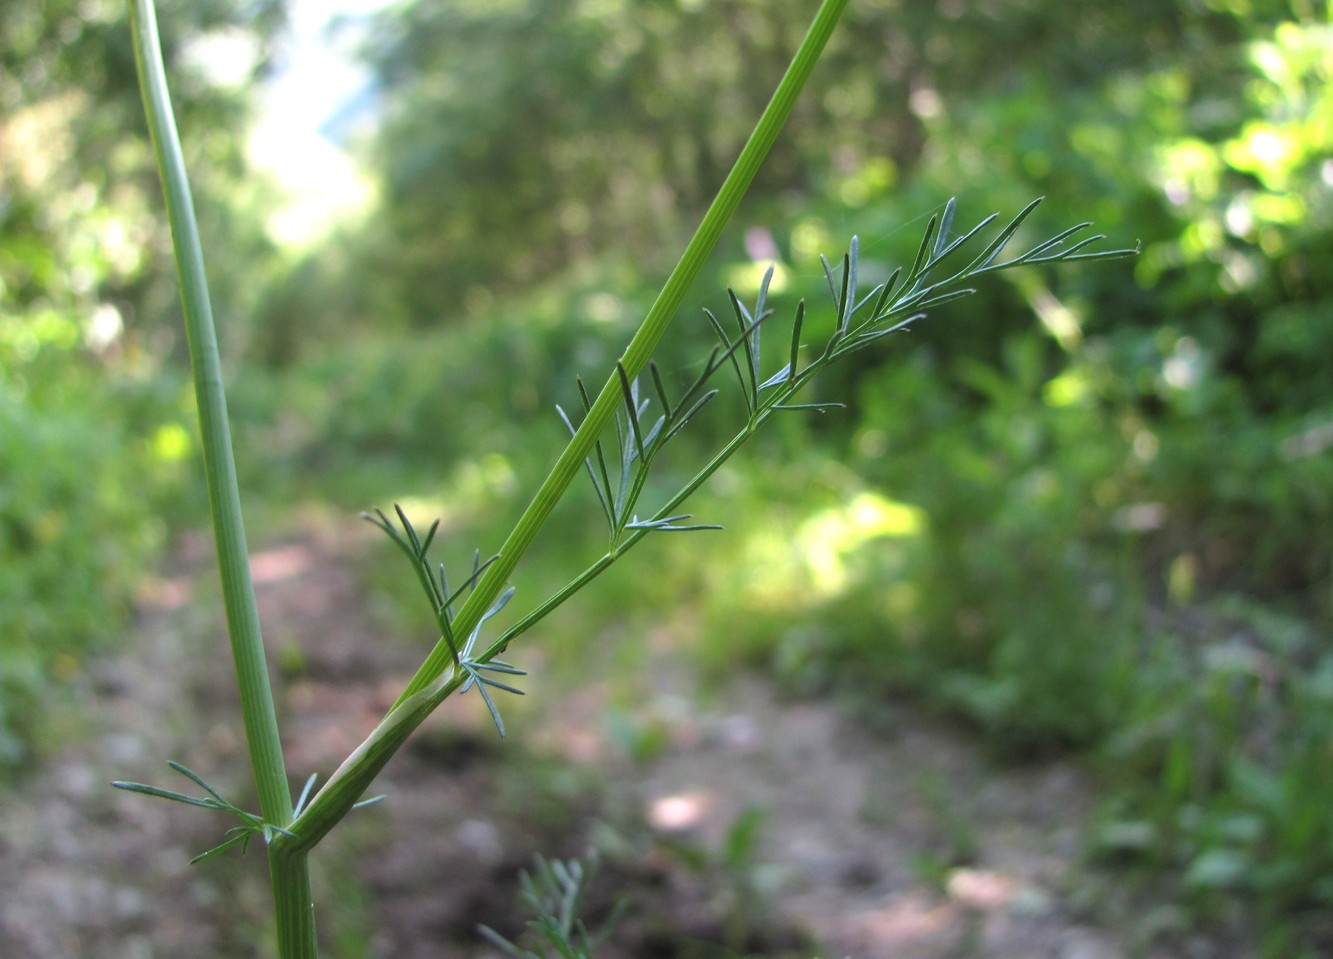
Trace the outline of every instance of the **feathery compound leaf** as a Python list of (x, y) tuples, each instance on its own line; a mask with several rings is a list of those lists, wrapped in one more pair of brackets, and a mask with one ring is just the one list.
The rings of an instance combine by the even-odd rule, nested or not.
[[(752, 311), (729, 289), (728, 294), (737, 334), (710, 310), (702, 310), (719, 342), (684, 395), (673, 405), (658, 365), (648, 362), (653, 392), (664, 410), (648, 430), (642, 418), (648, 400), (641, 396), (639, 378), (631, 378), (628, 366), (618, 364), (610, 386), (622, 395), (613, 417), (620, 445), (618, 495), (599, 439), (587, 448), (596, 450), (598, 467), (588, 458), (584, 460), (612, 529), (609, 551), (493, 641), (490, 650), (497, 653), (601, 574), (650, 532), (716, 529), (713, 525), (687, 524), (690, 514), (675, 511), (775, 413), (796, 410), (822, 412), (843, 406), (839, 403), (794, 402), (797, 393), (834, 360), (865, 347), (924, 318), (923, 308), (939, 306), (975, 292), (961, 283), (972, 276), (1026, 263), (1085, 258), (1102, 259), (1132, 254), (1135, 250), (1086, 251), (1100, 236), (1072, 239), (1085, 225), (1064, 230), (1018, 257), (1001, 263), (1000, 254), (1040, 201), (1033, 201), (1003, 227), (964, 268), (952, 265), (998, 217), (993, 214), (961, 234), (955, 234), (958, 203), (952, 198), (928, 222), (910, 270), (895, 269), (887, 281), (860, 295), (859, 239), (853, 236), (838, 273), (825, 255), (820, 257), (835, 312), (832, 332), (818, 355), (810, 355), (804, 369), (800, 366), (806, 302), (798, 302), (784, 366), (761, 381), (761, 326), (773, 313), (767, 303), (773, 271), (767, 271)], [(711, 376), (729, 364), (748, 407), (746, 421), (726, 445), (647, 520), (632, 510), (644, 488), (650, 460), (719, 390), (708, 387)], [(464, 647), (462, 668), (467, 674), (462, 690), (477, 686), (502, 736), (505, 729), (487, 688), (519, 693), (517, 689), (483, 673), (509, 674), (504, 665), (471, 658), (481, 624), (493, 614), (494, 608), (483, 615)], [(593, 405), (581, 381), (577, 380), (586, 415)], [(572, 434), (579, 432), (562, 409), (556, 407)]]
[(1021, 225), (1044, 199), (1040, 197), (1030, 202), (1022, 211), (1010, 221), (983, 251), (963, 272), (968, 275), (977, 275), (982, 272), (989, 271), (993, 262)]
[[(211, 810), (231, 813), (241, 820), (242, 825), (226, 830), (231, 838), (190, 860), (191, 865), (214, 857), (240, 843), (244, 852), (252, 835), (259, 834), (269, 843), (276, 834), (295, 838), (293, 833), (282, 827), (264, 821), (262, 817), (239, 808), (227, 800), (196, 773), (178, 762), (168, 761), (169, 767), (179, 774), (189, 779), (208, 793), (208, 797), (196, 797), (145, 784), (119, 781), (112, 782), (113, 787), (151, 797), (165, 799)], [(301, 803), (305, 801), (314, 780), (312, 776), (302, 794)]]
[[(959, 204), (952, 197), (940, 213), (930, 217), (910, 270), (895, 269), (890, 278), (859, 299), (859, 239), (853, 235), (839, 274), (825, 255), (820, 257), (835, 310), (834, 329), (820, 355), (798, 373), (801, 327), (804, 317), (804, 303), (798, 306), (787, 365), (758, 385), (758, 390), (777, 390), (761, 409), (828, 409), (828, 404), (798, 404), (789, 402), (791, 395), (833, 360), (865, 347), (923, 317), (922, 309), (940, 306), (976, 291), (959, 284), (973, 276), (1021, 265), (1079, 259), (1105, 259), (1134, 254), (1137, 249), (1085, 252), (1088, 245), (1104, 238), (1099, 235), (1068, 242), (1089, 224), (1068, 228), (1013, 259), (999, 262), (1000, 254), (1041, 200), (1034, 200), (1009, 221), (971, 262), (947, 275), (941, 275), (941, 266), (954, 259), (999, 217), (993, 213), (962, 234), (953, 233)], [(908, 312), (912, 315), (894, 322), (889, 322)]]

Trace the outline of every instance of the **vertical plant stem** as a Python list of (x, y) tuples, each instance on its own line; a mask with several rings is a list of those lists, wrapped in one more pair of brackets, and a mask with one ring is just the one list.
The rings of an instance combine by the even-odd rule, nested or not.
[[(180, 285), (201, 433), (202, 449), (226, 615), (247, 743), (262, 815), (267, 822), (285, 826), (294, 817), (250, 571), (217, 342), (193, 202), (169, 96), (153, 0), (128, 0), (136, 64), (154, 153), (163, 185)], [(317, 954), (306, 857), (270, 850), (270, 866), (282, 959), (313, 959)]]
[(317, 959), (318, 953), (314, 915), (314, 905), (307, 849), (293, 851), (272, 843), (267, 851), (276, 926), (277, 955), (282, 959)]
[[(620, 360), (627, 376), (631, 380), (643, 369), (768, 153), (847, 4), (847, 0), (824, 0), (795, 56), (737, 160), (680, 259)], [(497, 596), (519, 561), (577, 473), (621, 402), (619, 373), (612, 373), (583, 421), (500, 550), (499, 555), (456, 616), (456, 633), (467, 636)], [(447, 643), (441, 638), (400, 697), (399, 704), (440, 677), (452, 659)]]

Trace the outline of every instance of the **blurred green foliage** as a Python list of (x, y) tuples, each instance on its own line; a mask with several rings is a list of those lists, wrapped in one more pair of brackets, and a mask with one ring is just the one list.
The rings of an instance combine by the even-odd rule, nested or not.
[[(799, 691), (847, 693), (872, 715), (903, 691), (970, 723), (1000, 752), (1018, 758), (1074, 750), (1103, 771), (1109, 796), (1090, 848), (1168, 876), (1202, 915), (1260, 930), (1267, 956), (1328, 948), (1333, 844), (1327, 813), (1333, 591), (1333, 160), (1333, 24), (1315, 0), (1124, 0), (1092, 6), (1027, 0), (929, 4), (857, 0), (716, 264), (658, 361), (669, 377), (687, 379), (712, 337), (697, 308), (723, 305), (724, 285), (750, 297), (763, 264), (775, 260), (776, 339), (800, 297), (827, 323), (818, 253), (836, 257), (856, 232), (868, 281), (911, 259), (926, 215), (956, 193), (964, 224), (1047, 195), (1028, 227), (1035, 237), (1087, 217), (1118, 244), (1143, 241), (1134, 264), (1016, 273), (947, 308), (816, 386), (817, 400), (848, 402), (848, 411), (787, 419), (689, 508), (730, 528), (705, 544), (654, 543), (580, 607), (579, 623), (643, 623), (697, 595), (689, 625), (707, 662), (759, 662)], [(223, 1), (162, 11), (223, 320), (224, 349), (239, 368), (232, 398), (247, 485), (280, 502), (317, 495), (357, 509), (408, 496), (439, 515), (460, 550), (494, 539), (565, 437), (552, 405), (575, 403), (573, 375), (604, 376), (757, 113), (807, 14), (800, 4), (616, 0), (407, 3), (382, 13), (367, 52), (378, 73), (383, 121), (358, 144), (379, 183), (377, 208), (294, 263), (274, 255), (235, 138), (245, 99), (200, 75), (181, 38), (231, 22), (255, 6)], [(162, 525), (141, 497), (172, 496), (188, 448), (170, 270), (117, 11), (104, 3), (75, 30), (71, 3), (0, 10), (5, 142), (45, 145), (0, 153), (0, 370), (0, 535), (5, 704), (46, 681), (61, 650), (77, 658), (108, 609), (121, 609)], [(547, 589), (570, 571), (568, 552), (599, 549), (574, 507), (558, 517), (547, 559), (525, 573)], [(681, 471), (732, 425), (722, 401), (680, 437)], [(10, 753), (21, 707), (7, 707)], [(260, 20), (260, 68), (272, 20)]]

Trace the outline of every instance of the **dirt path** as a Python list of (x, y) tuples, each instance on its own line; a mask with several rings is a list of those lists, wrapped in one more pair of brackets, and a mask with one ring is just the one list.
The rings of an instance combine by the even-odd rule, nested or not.
[[(1135, 948), (1136, 928), (1095, 929), (1086, 876), (1078, 872), (1079, 827), (1092, 802), (1087, 782), (1069, 765), (997, 770), (960, 734), (900, 708), (894, 730), (869, 734), (824, 703), (783, 703), (758, 679), (741, 679), (702, 707), (687, 673), (663, 663), (628, 712), (614, 710), (597, 684), (558, 698), (559, 706), (517, 711), (510, 743), (498, 745), (475, 696), (448, 705), (389, 767), (382, 781), (387, 808), (360, 814), (322, 848), (316, 880), (330, 957), (495, 956), (473, 932), (479, 920), (517, 930), (511, 908), (518, 871), (536, 851), (565, 856), (594, 843), (604, 851), (603, 876), (589, 907), (593, 920), (618, 896), (631, 900), (629, 915), (602, 957), (722, 956), (719, 940), (771, 955), (924, 959), (1116, 959), (1133, 956), (1226, 957), (1219, 944), (1192, 940), (1186, 953)], [(224, 786), (246, 780), (214, 589), (207, 541), (186, 540), (165, 576), (146, 586), (137, 627), (121, 652), (94, 665), (78, 691), (88, 718), (80, 738), (14, 786), (0, 828), (0, 955), (37, 959), (249, 956), (264, 948), (267, 888), (260, 854), (186, 866), (230, 825), (205, 813), (110, 790), (112, 778), (141, 779), (177, 788), (163, 760), (177, 758)], [(297, 539), (256, 554), (255, 571), (268, 643), (287, 671), (282, 715), (291, 768), (328, 771), (374, 725), (414, 662), (403, 646), (377, 642), (358, 572), (368, 540), (339, 541), (316, 525)]]

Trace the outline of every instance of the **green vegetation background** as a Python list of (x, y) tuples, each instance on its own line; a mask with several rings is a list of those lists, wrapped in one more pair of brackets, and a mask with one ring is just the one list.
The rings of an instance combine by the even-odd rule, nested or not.
[[(860, 235), (863, 275), (909, 261), (927, 215), (957, 194), (964, 225), (1045, 194), (1033, 235), (1089, 218), (1118, 244), (1143, 242), (1137, 261), (998, 279), (820, 385), (820, 400), (848, 402), (848, 410), (785, 423), (692, 504), (701, 522), (725, 518), (727, 533), (652, 546), (558, 624), (593, 631), (673, 616), (687, 595), (697, 655), (720, 670), (745, 659), (803, 694), (840, 696), (872, 718), (902, 694), (966, 720), (1005, 756), (1074, 755), (1100, 769), (1108, 797), (1089, 846), (1165, 880), (1202, 918), (1260, 924), (1270, 954), (1332, 942), (1333, 650), (1333, 56), (1329, 7), (1316, 0), (1126, 0), (1090, 5), (1028, 0), (927, 4), (858, 0), (659, 365), (682, 379), (708, 351), (700, 308), (752, 293), (764, 265), (775, 260), (778, 315), (824, 298), (818, 261)], [(459, 558), (495, 540), (564, 439), (552, 405), (574, 403), (573, 375), (604, 376), (740, 145), (806, 22), (806, 5), (749, 1), (406, 3), (379, 17), (366, 52), (379, 80), (380, 122), (354, 142), (377, 188), (372, 209), (298, 252), (269, 237), (273, 188), (247, 168), (243, 137), (255, 88), (218, 86), (191, 42), (236, 29), (256, 39), (262, 76), (285, 13), (279, 0), (162, 4), (164, 37), (214, 285), (255, 538), (278, 532), (294, 505), (317, 500), (347, 513), (401, 499), (442, 516)], [(0, 765), (16, 768), (40, 755), (53, 701), (80, 695), (90, 659), (124, 641), (136, 584), (204, 513), (174, 280), (120, 3), (55, 0), (0, 7)], [(573, 507), (518, 585), (533, 601), (570, 571), (564, 554), (599, 535)], [(722, 405), (682, 437), (680, 471), (727, 429)]]

